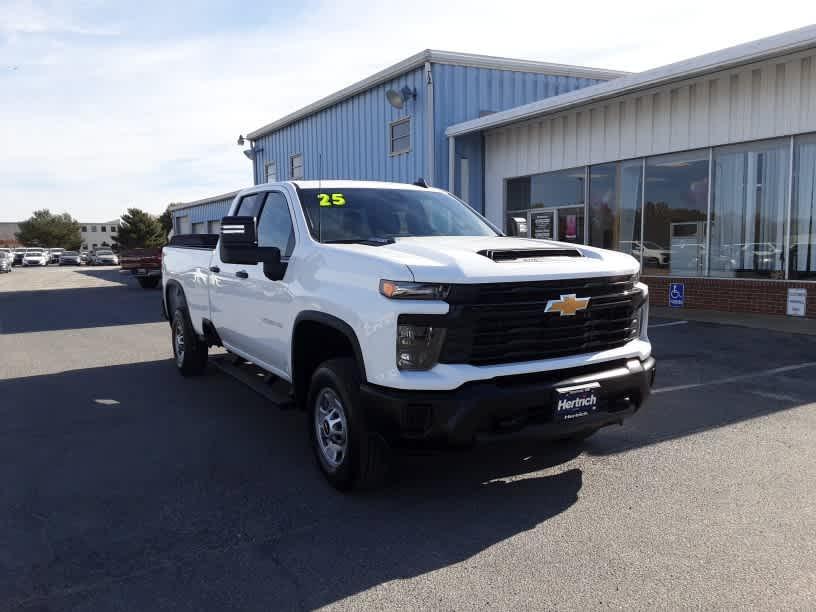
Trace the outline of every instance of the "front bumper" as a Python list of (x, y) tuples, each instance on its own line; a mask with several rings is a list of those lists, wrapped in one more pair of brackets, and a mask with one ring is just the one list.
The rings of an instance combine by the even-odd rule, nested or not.
[[(452, 442), (468, 442), (478, 432), (515, 431), (529, 425), (541, 426), (537, 431), (544, 437), (558, 438), (579, 431), (620, 423), (638, 410), (649, 396), (656, 372), (654, 357), (643, 360), (631, 359), (561, 370), (495, 378), (491, 380), (468, 383), (452, 391), (411, 391), (386, 388), (368, 384), (361, 385), (361, 397), (370, 427), (392, 440), (438, 440)], [(555, 388), (598, 382), (600, 403), (598, 410), (585, 417), (567, 422), (554, 421)]]

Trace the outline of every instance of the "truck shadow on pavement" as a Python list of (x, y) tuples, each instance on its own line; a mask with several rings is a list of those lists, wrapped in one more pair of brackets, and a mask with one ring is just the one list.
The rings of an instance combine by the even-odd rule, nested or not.
[(136, 285), (128, 289), (118, 286), (59, 289), (43, 291), (17, 291), (0, 293), (0, 333), (22, 333), (65, 330), (148, 323), (161, 321), (161, 292), (152, 290), (146, 291)]
[[(170, 609), (308, 609), (332, 603), (390, 581), (417, 576), (461, 562), (523, 531), (547, 528), (547, 521), (576, 504), (582, 484), (582, 471), (562, 465), (577, 456), (578, 450), (543, 445), (534, 440), (481, 445), (474, 451), (400, 458), (396, 482), (383, 490), (357, 495), (340, 495), (325, 483), (313, 463), (302, 413), (280, 411), (249, 390), (213, 370), (199, 379), (181, 379), (170, 359), (2, 381), (0, 457), (0, 601), (28, 608), (154, 609), (160, 600)], [(420, 599), (412, 604), (425, 608), (434, 602)]]
[(75, 269), (77, 273), (93, 278), (105, 281), (138, 288), (135, 280), (130, 273), (122, 273), (119, 267), (114, 268), (110, 267), (83, 267)]

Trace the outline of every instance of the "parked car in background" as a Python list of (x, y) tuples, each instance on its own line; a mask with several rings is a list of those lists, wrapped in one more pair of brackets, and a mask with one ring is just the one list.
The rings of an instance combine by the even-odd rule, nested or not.
[(129, 250), (121, 253), (120, 262), (122, 270), (130, 271), (136, 278), (142, 288), (147, 289), (156, 288), (161, 281), (162, 273), (162, 250), (160, 246), (155, 248), (138, 248)]
[(98, 249), (93, 253), (92, 260), (92, 265), (119, 265), (119, 257), (109, 249)]
[(66, 250), (62, 248), (52, 248), (48, 249), (49, 255), (49, 263), (59, 263), (61, 253), (62, 253)]
[(26, 251), (23, 257), (23, 266), (47, 266), (49, 261), (49, 255), (47, 251), (48, 250), (33, 248)]
[(89, 265), (91, 261), (91, 255), (89, 251), (87, 250), (82, 250), (79, 252), (81, 263), (83, 264), (87, 264)]
[(75, 251), (63, 251), (59, 256), (58, 262), (60, 266), (69, 265), (82, 265), (82, 259), (79, 252)]
[(0, 273), (7, 273), (13, 271), (13, 256), (10, 251), (6, 250), (4, 251), (0, 251)]
[(19, 248), (14, 251), (13, 265), (23, 265), (23, 259), (27, 249), (23, 248)]

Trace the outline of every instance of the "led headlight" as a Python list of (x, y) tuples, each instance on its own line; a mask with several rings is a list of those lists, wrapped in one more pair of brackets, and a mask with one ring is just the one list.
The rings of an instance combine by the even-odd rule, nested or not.
[(379, 287), (380, 293), (384, 296), (391, 299), (441, 300), (443, 300), (449, 295), (450, 287), (442, 284), (381, 280)]
[(427, 370), (433, 367), (437, 363), (445, 336), (445, 328), (421, 325), (415, 325), (399, 324), (397, 328), (396, 357), (397, 367), (401, 370)]

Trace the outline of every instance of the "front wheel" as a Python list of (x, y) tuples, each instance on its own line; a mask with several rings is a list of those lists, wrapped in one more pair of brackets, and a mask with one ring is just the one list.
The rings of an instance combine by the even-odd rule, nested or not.
[(388, 470), (389, 449), (386, 442), (378, 435), (367, 430), (359, 395), (360, 378), (359, 369), (355, 360), (351, 358), (339, 358), (327, 361), (319, 366), (312, 377), (307, 400), (308, 428), (313, 449), (318, 465), (326, 478), (337, 490), (345, 491), (354, 488), (373, 488), (383, 483)]
[(174, 313), (171, 328), (172, 341), (174, 356), (177, 368), (183, 376), (193, 376), (202, 374), (206, 367), (208, 356), (208, 348), (206, 343), (201, 340), (195, 332), (186, 310), (178, 307)]
[(157, 287), (159, 283), (160, 279), (157, 277), (137, 277), (137, 280), (142, 289), (153, 289)]

